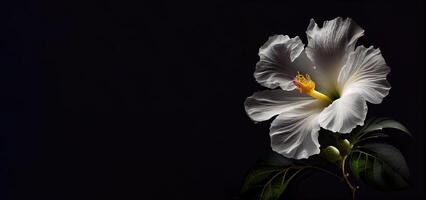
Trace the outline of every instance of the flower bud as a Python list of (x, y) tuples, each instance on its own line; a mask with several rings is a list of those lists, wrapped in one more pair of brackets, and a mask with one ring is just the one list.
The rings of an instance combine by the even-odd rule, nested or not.
[(342, 140), (337, 141), (337, 148), (339, 149), (341, 156), (345, 156), (349, 154), (351, 152), (352, 146), (350, 142), (346, 139)]
[(320, 155), (327, 160), (331, 162), (335, 162), (341, 159), (340, 153), (338, 149), (336, 147), (332, 146), (329, 146), (321, 150)]

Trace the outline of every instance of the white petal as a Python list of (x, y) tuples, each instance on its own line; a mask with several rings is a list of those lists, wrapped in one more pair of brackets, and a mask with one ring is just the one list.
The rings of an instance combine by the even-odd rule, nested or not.
[(290, 109), (285, 112), (280, 114), (272, 123), (270, 129), (271, 145), (272, 149), (286, 157), (291, 158), (300, 159), (307, 158), (312, 155), (320, 153), (318, 138), (318, 132), (320, 128), (318, 121), (320, 112), (322, 108), (322, 104), (319, 101), (313, 100), (311, 102), (293, 109)]
[(297, 73), (299, 71), (307, 73), (308, 68), (312, 68), (312, 64), (306, 56), (304, 52), (304, 45), (299, 37), (289, 38), (289, 36), (277, 35), (268, 38), (268, 40), (259, 50), (260, 61), (256, 64), (256, 69), (254, 73), (254, 76), (258, 83), (266, 87), (273, 89), (277, 87), (281, 87), (284, 90), (290, 91), (296, 88), (292, 81)]
[(349, 133), (354, 128), (358, 125), (363, 125), (367, 112), (367, 106), (365, 101), (363, 97), (357, 94), (350, 94), (342, 96), (327, 107), (322, 111), (319, 117), (319, 125), (325, 129), (335, 132), (344, 133)]
[(284, 91), (280, 89), (274, 90), (267, 90), (254, 93), (253, 95), (247, 98), (244, 104), (246, 112), (251, 119), (255, 121), (264, 121), (269, 119), (272, 117), (288, 110), (291, 110), (304, 105), (311, 102), (313, 98), (297, 91)]
[(381, 103), (384, 97), (387, 96), (391, 87), (386, 78), (390, 70), (381, 54), (379, 49), (375, 49), (372, 47), (367, 48), (363, 46), (358, 46), (356, 50), (350, 54), (345, 65), (341, 69), (338, 79), (338, 83), (341, 88), (343, 95), (354, 93), (360, 94), (368, 102), (376, 104)]
[[(327, 71), (324, 73), (331, 73), (342, 66), (347, 56), (355, 47), (357, 39), (364, 34), (364, 30), (349, 18), (343, 20), (340, 16), (330, 21), (324, 21), (322, 28), (319, 27), (312, 18), (306, 32), (308, 39), (308, 44), (306, 48), (306, 52), (308, 56), (315, 64), (319, 69)], [(337, 74), (331, 74), (337, 78)]]

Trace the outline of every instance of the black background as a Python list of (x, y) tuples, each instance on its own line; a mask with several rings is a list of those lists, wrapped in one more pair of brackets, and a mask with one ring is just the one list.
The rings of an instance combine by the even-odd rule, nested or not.
[[(339, 16), (352, 18), (367, 31), (357, 44), (379, 47), (392, 71), (388, 78), (392, 86), (390, 94), (381, 105), (369, 105), (369, 115), (391, 117), (405, 124), (412, 132), (415, 139), (401, 147), (411, 170), (413, 187), (405, 191), (385, 193), (375, 191), (361, 185), (359, 198), (416, 199), (423, 197), (424, 87), (424, 35), (423, 1), (406, 1), (397, 2), (383, 1), (280, 1), (264, 3), (232, 3), (184, 2), (130, 3), (107, 1), (103, 2), (65, 3), (60, 1), (42, 2), (3, 1), (0, 6), (0, 95), (0, 199), (236, 199), (245, 173), (263, 153), (269, 149), (268, 122), (253, 124), (245, 114), (242, 102), (253, 92), (264, 89), (255, 82), (253, 75), (259, 47), (273, 34), (299, 35), (306, 45), (305, 31), (311, 17), (319, 23)], [(345, 186), (331, 178), (315, 176), (292, 189), (302, 195), (297, 199), (348, 198)]]

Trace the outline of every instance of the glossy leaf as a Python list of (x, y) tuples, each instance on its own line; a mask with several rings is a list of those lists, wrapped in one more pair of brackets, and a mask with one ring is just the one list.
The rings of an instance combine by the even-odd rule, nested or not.
[(285, 190), (292, 179), (305, 168), (303, 167), (289, 166), (285, 167), (271, 166), (262, 166), (254, 169), (250, 171), (246, 178), (241, 191), (243, 196), (257, 197), (254, 199), (267, 200), (274, 200), (279, 199)]
[(258, 166), (257, 168), (253, 169), (248, 173), (246, 177), (243, 185), (241, 191), (243, 194), (249, 192), (249, 191), (254, 189), (263, 188), (264, 184), (272, 177), (277, 173), (281, 171), (282, 169), (281, 167), (273, 166)]
[(367, 144), (358, 148), (352, 152), (349, 162), (350, 162), (351, 172), (354, 177), (379, 190), (400, 190), (409, 186), (409, 171), (405, 160), (400, 151), (391, 145), (378, 143), (373, 143), (371, 144)]
[(411, 136), (410, 132), (408, 130), (405, 126), (398, 122), (394, 120), (386, 118), (374, 118), (367, 120), (364, 126), (356, 129), (350, 134), (349, 139), (350, 140), (352, 144), (356, 143), (360, 141), (374, 138), (383, 137), (387, 137), (388, 135), (383, 132), (383, 129), (395, 129), (400, 131), (410, 136)]

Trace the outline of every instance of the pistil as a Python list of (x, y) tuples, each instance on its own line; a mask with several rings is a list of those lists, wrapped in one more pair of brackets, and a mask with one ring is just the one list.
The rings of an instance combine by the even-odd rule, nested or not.
[(300, 92), (311, 96), (315, 98), (325, 102), (330, 103), (332, 102), (332, 99), (322, 93), (315, 90), (315, 82), (310, 78), (309, 74), (306, 74), (304, 75), (297, 72), (297, 74), (293, 83), (298, 87), (299, 91)]

